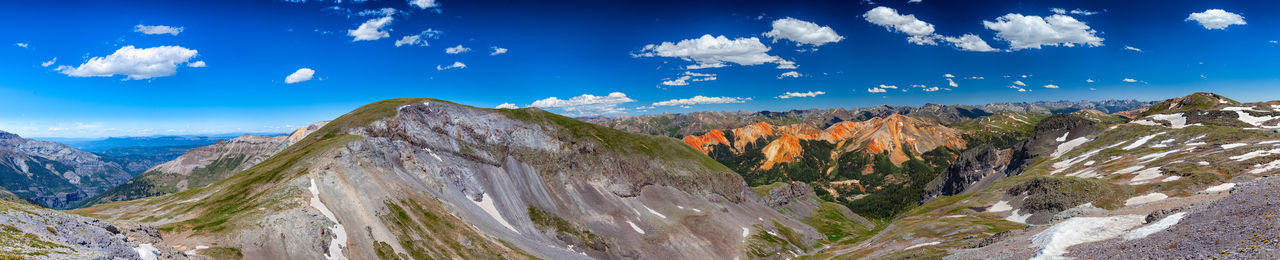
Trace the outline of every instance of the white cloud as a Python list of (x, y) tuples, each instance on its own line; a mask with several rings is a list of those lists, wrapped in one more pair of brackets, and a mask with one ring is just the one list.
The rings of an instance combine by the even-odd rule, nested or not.
[(1019, 80), (1012, 83), (1019, 86), (1026, 86), (1028, 85), (1023, 82)]
[(468, 52), (472, 49), (463, 46), (461, 45), (456, 45), (458, 46), (446, 48), (445, 52), (449, 54), (458, 54)]
[(882, 88), (869, 88), (866, 90), (870, 93), (884, 93), (888, 91)]
[(874, 24), (882, 26), (891, 31), (895, 31), (905, 33), (909, 35), (908, 41), (919, 45), (936, 45), (933, 25), (918, 19), (913, 15), (902, 15), (892, 8), (881, 6), (867, 11), (863, 16), (865, 20)]
[(785, 72), (778, 76), (779, 80), (780, 79), (788, 77), (794, 78), (798, 78), (802, 76), (803, 75), (795, 71), (787, 71), (789, 72)]
[(1045, 88), (1053, 89), (1057, 89), (1060, 87), (1057, 85), (1052, 84), (1048, 84), (1043, 86)]
[(960, 37), (942, 37), (941, 39), (954, 45), (962, 50), (977, 52), (989, 52), (1000, 51), (997, 49), (993, 48), (979, 36), (972, 34), (965, 34)]
[(795, 65), (795, 62), (787, 60), (780, 60), (776, 63), (778, 64), (777, 69), (796, 69), (798, 65)]
[(385, 17), (377, 18), (368, 20), (360, 25), (357, 29), (352, 30), (348, 30), (348, 35), (354, 37), (352, 42), (359, 41), (366, 41), (382, 39), (390, 36), (389, 31), (382, 31), (381, 29), (391, 23), (393, 19), (390, 15)]
[(126, 80), (133, 80), (172, 76), (176, 73), (178, 65), (186, 63), (199, 53), (195, 50), (189, 49), (179, 46), (163, 46), (139, 49), (129, 45), (119, 49), (110, 55), (103, 57), (93, 57), (86, 62), (75, 67), (64, 65), (58, 67), (54, 70), (73, 77), (110, 77), (118, 74), (127, 76)]
[(1095, 82), (1095, 80), (1093, 80), (1090, 78), (1091, 79), (1086, 79), (1086, 82), (1091, 83)]
[(309, 68), (302, 68), (289, 75), (285, 79), (285, 84), (291, 84), (298, 83), (308, 81), (312, 79), (315, 71)]
[(908, 0), (908, 3), (920, 3), (923, 1), (921, 0)]
[(821, 91), (810, 91), (808, 92), (786, 92), (783, 94), (776, 97), (776, 98), (783, 99), (797, 98), (810, 97), (817, 97), (815, 96), (826, 94), (825, 92)]
[(1072, 14), (1082, 15), (1087, 16), (1093, 15), (1099, 13), (1097, 12), (1090, 11), (1086, 10), (1083, 10), (1078, 8), (1071, 11), (1069, 12)]
[(1060, 14), (1067, 14), (1067, 10), (1066, 10), (1062, 8), (1052, 8), (1050, 9), (1053, 13)]
[(1271, 40), (1267, 42), (1274, 44), (1280, 43), (1280, 41), (1275, 40)]
[(1124, 78), (1123, 81), (1124, 82), (1133, 83), (1138, 81), (1136, 79), (1128, 78)]
[(498, 109), (518, 109), (519, 107), (511, 103), (503, 103), (495, 107)]
[[(362, 16), (390, 16), (396, 14), (397, 10), (393, 8), (389, 8), (375, 9), (370, 9), (361, 11), (356, 14)], [(336, 8), (341, 9), (340, 7), (335, 6), (330, 8)]]
[(709, 81), (717, 80), (717, 74), (701, 73), (697, 73), (689, 71), (686, 71), (678, 77), (674, 79), (669, 79), (665, 80), (660, 84), (668, 86), (682, 86), (689, 85), (690, 81), (694, 82)]
[(976, 80), (980, 80), (985, 79), (985, 77), (977, 76), (973, 76), (965, 78), (967, 79)]
[(1129, 50), (1137, 52), (1142, 52), (1142, 50), (1138, 48), (1126, 45), (1124, 48), (1125, 50)]
[(15, 47), (16, 46), (23, 48), (27, 48), (30, 46), (26, 43), (18, 42), (20, 43), (15, 43)]
[(414, 46), (430, 46), (426, 39), (437, 39), (439, 34), (442, 33), (441, 31), (432, 29), (427, 29), (417, 34), (404, 36), (399, 40), (395, 42), (395, 47), (400, 47), (405, 45)]
[(935, 86), (931, 87), (930, 86), (915, 84), (917, 85), (911, 85), (911, 87), (916, 88), (921, 88), (923, 91), (928, 92), (932, 92), (940, 90), (940, 88)]
[(953, 74), (947, 73), (943, 75), (945, 76), (943, 77), (950, 78), (954, 78), (955, 76)]
[(1039, 49), (1043, 46), (1060, 46), (1073, 47), (1078, 44), (1085, 45), (1092, 47), (1101, 46), (1104, 39), (1095, 35), (1097, 32), (1084, 23), (1070, 16), (1062, 15), (1052, 15), (1047, 17), (1033, 16), (1025, 16), (1021, 14), (1010, 13), (997, 18), (995, 22), (983, 20), (983, 24), (986, 28), (997, 32), (997, 38), (1009, 42), (1011, 51), (1031, 48)]
[(820, 46), (829, 43), (833, 43), (841, 41), (844, 37), (837, 34), (832, 28), (825, 26), (821, 26), (814, 23), (788, 17), (787, 18), (779, 19), (772, 22), (772, 30), (763, 34), (764, 36), (772, 38), (775, 43), (780, 39), (785, 39), (796, 43), (797, 46), (807, 45)]
[(624, 93), (618, 92), (614, 92), (604, 96), (597, 96), (589, 94), (585, 94), (565, 100), (554, 97), (535, 101), (530, 106), (534, 107), (559, 109), (579, 115), (584, 116), (621, 113), (626, 109), (617, 107), (620, 104), (636, 101), (629, 98)]
[(440, 6), (439, 5), (436, 1), (437, 0), (408, 0), (409, 4), (424, 9), (436, 7)]
[(1232, 25), (1246, 25), (1246, 23), (1243, 16), (1220, 9), (1208, 9), (1203, 12), (1195, 13), (1191, 13), (1184, 21), (1197, 21), (1205, 28), (1211, 30), (1218, 29), (1222, 30)]
[(948, 85), (952, 87), (959, 87), (959, 86), (953, 79), (949, 78), (947, 78), (947, 80), (949, 83)]
[(508, 49), (496, 46), (491, 46), (492, 51), (490, 53), (491, 57), (492, 56), (503, 54), (508, 52)]
[(41, 66), (44, 67), (48, 67), (56, 63), (57, 59), (56, 57), (48, 61), (44, 62), (41, 63)]
[(182, 27), (175, 27), (163, 25), (144, 25), (140, 24), (135, 26), (135, 32), (138, 32), (149, 35), (168, 34), (176, 36), (185, 29)]
[(898, 89), (898, 87), (894, 85), (886, 85), (882, 84), (878, 86), (878, 88), (887, 89)]
[(451, 65), (445, 66), (441, 65), (437, 65), (437, 70), (441, 71), (451, 69), (462, 69), (468, 67), (465, 64), (458, 61), (454, 61)]
[(207, 67), (207, 64), (203, 61), (195, 61), (187, 64), (188, 67), (196, 68), (200, 68)]
[(695, 62), (696, 64), (687, 66), (686, 69), (694, 69), (724, 67), (729, 63), (749, 66), (767, 63), (778, 63), (780, 68), (790, 62), (768, 54), (770, 48), (759, 41), (757, 37), (729, 39), (724, 36), (714, 37), (708, 34), (695, 39), (685, 39), (677, 43), (667, 42), (646, 45), (640, 53), (631, 54), (635, 57), (672, 57)]
[(689, 106), (703, 104), (716, 104), (743, 103), (752, 100), (751, 98), (733, 97), (708, 97), (699, 95), (691, 98), (681, 99), (675, 99), (653, 103), (652, 106)]

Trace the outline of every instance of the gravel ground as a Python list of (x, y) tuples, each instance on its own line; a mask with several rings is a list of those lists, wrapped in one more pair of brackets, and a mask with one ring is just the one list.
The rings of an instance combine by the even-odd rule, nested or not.
[(1088, 259), (1120, 259), (1124, 258), (1161, 259), (1280, 259), (1280, 231), (1276, 226), (1280, 220), (1280, 177), (1273, 176), (1258, 179), (1236, 186), (1226, 198), (1211, 202), (1203, 209), (1190, 213), (1177, 224), (1165, 230), (1140, 239), (1126, 240), (1122, 238), (1113, 239), (1071, 247), (1067, 256)]

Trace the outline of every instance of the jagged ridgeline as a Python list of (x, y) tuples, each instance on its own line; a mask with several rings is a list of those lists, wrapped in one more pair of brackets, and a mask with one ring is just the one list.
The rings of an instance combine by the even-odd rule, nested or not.
[(356, 259), (523, 258), (563, 259), (610, 258), (730, 259), (755, 255), (798, 255), (810, 253), (829, 239), (813, 227), (809, 211), (823, 213), (823, 221), (848, 234), (869, 228), (852, 229), (850, 216), (824, 205), (802, 192), (793, 199), (812, 202), (792, 204), (805, 214), (780, 214), (749, 188), (737, 173), (677, 139), (635, 134), (587, 123), (535, 109), (479, 109), (431, 99), (394, 99), (366, 105), (335, 120), (265, 160), (220, 181), (162, 196), (97, 205), (74, 212), (104, 219), (156, 225), (175, 249), (256, 258), (318, 258), (341, 255)]

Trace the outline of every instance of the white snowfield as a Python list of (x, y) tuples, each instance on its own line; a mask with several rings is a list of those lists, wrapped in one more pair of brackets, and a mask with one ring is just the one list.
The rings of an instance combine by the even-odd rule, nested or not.
[(347, 259), (342, 252), (342, 248), (346, 245), (347, 239), (347, 234), (344, 227), (336, 218), (336, 217), (319, 198), (319, 192), (313, 177), (310, 181), (310, 186), (308, 189), (313, 196), (310, 198), (310, 206), (318, 210), (329, 220), (336, 224), (329, 229), (336, 235), (335, 239), (331, 240), (329, 248), (329, 252), (325, 257), (330, 260)]
[(933, 241), (935, 242), (930, 242), (913, 245), (902, 250), (904, 251), (913, 249), (926, 246), (936, 245), (941, 243), (941, 241)]
[(1027, 219), (1029, 219), (1032, 215), (1033, 214), (1021, 215), (1020, 216), (1019, 211), (1018, 209), (1014, 209), (1010, 216), (1006, 217), (1006, 220), (1026, 224)]
[(147, 260), (156, 260), (159, 253), (159, 249), (155, 248), (152, 244), (146, 243), (148, 244), (139, 244), (139, 246), (133, 249), (138, 253), (140, 259)]
[(500, 224), (514, 232), (518, 234), (521, 233), (518, 231), (502, 217), (495, 204), (493, 199), (486, 199), (486, 194), (481, 194), (480, 202), (472, 201), (482, 209)]
[(665, 219), (668, 218), (664, 215), (646, 206), (642, 205), (647, 211), (661, 218)]
[(1124, 235), (1130, 229), (1142, 225), (1146, 217), (1142, 215), (1123, 215), (1109, 217), (1076, 217), (1060, 222), (1030, 238), (1032, 246), (1040, 248), (1032, 259), (1062, 259), (1067, 250), (1071, 246), (1084, 243), (1100, 241)]
[(1012, 208), (1008, 203), (1007, 201), (999, 201), (995, 204), (989, 207), (987, 211), (990, 212), (1001, 212), (1011, 210)]
[(1139, 196), (1134, 197), (1126, 200), (1125, 202), (1125, 206), (1132, 206), (1163, 200), (1168, 198), (1168, 196), (1162, 193), (1157, 192), (1151, 193)]
[(1164, 230), (1178, 223), (1188, 212), (1180, 212), (1168, 216), (1158, 221), (1139, 228), (1137, 228), (1125, 234), (1124, 238), (1127, 240), (1144, 238), (1150, 235)]
[(633, 222), (628, 220), (629, 221), (625, 221), (638, 233), (641, 234), (645, 234), (645, 231), (638, 226), (634, 223)]
[(1136, 148), (1140, 147), (1145, 144), (1152, 139), (1160, 135), (1164, 134), (1164, 132), (1159, 132), (1161, 133), (1151, 134), (1153, 135), (1143, 137), (1135, 141), (1131, 144), (1122, 148), (1124, 150), (1132, 150)]
[(1070, 151), (1092, 140), (1085, 137), (1081, 137), (1079, 138), (1075, 138), (1070, 141), (1059, 144), (1056, 149), (1051, 155), (1051, 158), (1058, 158)]

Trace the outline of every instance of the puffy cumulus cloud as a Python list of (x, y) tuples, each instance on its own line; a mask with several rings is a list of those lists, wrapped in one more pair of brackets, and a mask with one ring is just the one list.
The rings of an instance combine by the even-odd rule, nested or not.
[(200, 68), (207, 67), (207, 64), (204, 62), (206, 61), (195, 61), (187, 64), (188, 67), (196, 68)]
[(689, 85), (689, 82), (693, 82), (710, 81), (717, 80), (717, 74), (703, 73), (698, 73), (689, 71), (685, 71), (681, 76), (673, 79), (669, 78), (664, 80), (661, 84), (667, 86), (682, 86)]
[(1127, 50), (1138, 52), (1142, 52), (1142, 50), (1138, 48), (1126, 45), (1125, 47), (1124, 45), (1124, 49)]
[(704, 104), (716, 104), (743, 103), (752, 100), (751, 98), (733, 97), (709, 97), (698, 95), (694, 97), (683, 99), (674, 99), (653, 103), (652, 106), (688, 106)]
[(1009, 88), (1014, 89), (1019, 92), (1027, 92), (1030, 91), (1026, 89), (1018, 86), (1009, 86)]
[(815, 97), (817, 96), (827, 94), (822, 91), (810, 91), (808, 92), (786, 92), (783, 94), (775, 97), (779, 99), (802, 98)]
[(614, 114), (624, 112), (625, 108), (619, 108), (618, 105), (635, 101), (622, 92), (614, 92), (604, 96), (597, 96), (589, 94), (585, 94), (565, 100), (552, 97), (533, 102), (530, 106), (533, 107), (558, 109), (582, 116), (589, 116), (605, 114)]
[(934, 32), (935, 30), (932, 24), (919, 20), (913, 15), (902, 15), (892, 8), (881, 6), (870, 10), (863, 15), (864, 19), (869, 22), (877, 25), (882, 26), (891, 31), (901, 32), (910, 35), (907, 41), (920, 45), (936, 45)]
[(1050, 8), (1050, 11), (1057, 14), (1067, 14), (1067, 10), (1066, 10), (1062, 8)]
[(959, 85), (951, 78), (947, 78), (948, 84), (951, 87), (959, 87)]
[(289, 75), (285, 79), (285, 84), (291, 84), (298, 83), (308, 81), (312, 79), (315, 73), (315, 71), (309, 68), (302, 68)]
[(440, 6), (439, 5), (436, 0), (408, 0), (408, 3), (413, 6), (415, 6), (421, 9), (425, 9), (432, 8)]
[(1084, 23), (1070, 16), (1062, 15), (1053, 15), (1044, 17), (1010, 13), (995, 19), (996, 21), (983, 21), (984, 27), (997, 32), (997, 38), (1009, 42), (1011, 50), (1032, 49), (1039, 49), (1043, 46), (1060, 46), (1073, 47), (1078, 44), (1092, 47), (1101, 46), (1104, 39), (1096, 36), (1096, 31)]
[(395, 46), (399, 47), (407, 45), (410, 46), (430, 46), (426, 39), (437, 39), (442, 32), (438, 30), (428, 29), (416, 34), (403, 36), (401, 39), (395, 42)]
[(393, 17), (389, 16), (371, 19), (363, 23), (357, 28), (352, 30), (348, 30), (348, 35), (353, 37), (353, 42), (358, 41), (368, 41), (382, 39), (390, 36), (389, 31), (383, 31), (382, 28), (387, 26), (393, 21)]
[(1121, 81), (1129, 83), (1133, 83), (1138, 82), (1138, 80), (1131, 78), (1125, 78)]
[(499, 105), (494, 108), (501, 109), (518, 109), (519, 107), (511, 103), (503, 103)]
[(776, 68), (779, 69), (795, 69), (798, 67), (795, 63), (795, 62), (787, 60), (780, 60), (776, 63), (778, 64)]
[(943, 75), (944, 77), (949, 78), (954, 78), (955, 76), (953, 74), (947, 73)]
[(467, 67), (467, 65), (461, 62), (457, 61), (456, 61), (451, 64), (446, 66), (444, 65), (437, 65), (436, 69), (439, 71), (447, 70), (452, 69), (462, 69)]
[(979, 36), (972, 34), (965, 34), (960, 37), (941, 37), (942, 40), (952, 44), (961, 50), (977, 52), (989, 52), (1000, 51), (992, 47), (984, 40)]
[(137, 48), (131, 45), (120, 48), (106, 57), (94, 57), (76, 67), (64, 65), (54, 69), (71, 77), (108, 77), (116, 75), (124, 75), (126, 80), (133, 80), (172, 76), (176, 73), (178, 66), (186, 63), (198, 54), (197, 50), (189, 49), (179, 46), (163, 46), (148, 48)]
[(887, 92), (887, 90), (883, 88), (875, 87), (871, 88), (869, 88), (866, 90), (870, 93), (883, 93)]
[(685, 39), (677, 43), (667, 42), (646, 45), (639, 53), (632, 53), (633, 57), (671, 57), (695, 62), (696, 64), (687, 66), (686, 69), (694, 69), (724, 67), (731, 63), (748, 66), (769, 63), (779, 63), (779, 68), (783, 68), (786, 63), (790, 65), (786, 67), (794, 67), (794, 63), (768, 54), (770, 48), (763, 44), (757, 37), (730, 39), (724, 36), (714, 37), (708, 34), (694, 39)]
[(56, 63), (57, 59), (56, 57), (46, 62), (42, 62), (41, 65), (43, 67), (48, 67)]
[(1192, 13), (1184, 21), (1195, 21), (1201, 24), (1205, 28), (1211, 30), (1217, 29), (1222, 30), (1232, 25), (1246, 25), (1246, 23), (1243, 16), (1235, 13), (1228, 12), (1222, 9), (1208, 9), (1204, 11), (1196, 13)]
[(458, 54), (467, 52), (471, 51), (471, 49), (463, 46), (461, 45), (457, 45), (457, 46), (446, 48), (445, 52), (449, 54)]
[(164, 34), (177, 35), (185, 29), (182, 27), (177, 27), (162, 25), (144, 25), (140, 24), (135, 26), (135, 30), (134, 31), (149, 35), (155, 35)]
[(763, 34), (764, 36), (772, 38), (774, 43), (781, 39), (785, 39), (796, 43), (797, 46), (809, 45), (820, 46), (829, 43), (833, 43), (841, 41), (844, 37), (839, 35), (831, 28), (827, 26), (821, 26), (814, 23), (793, 18), (787, 17), (788, 18), (779, 19), (772, 22), (772, 30)]
[(782, 73), (777, 77), (780, 79), (789, 77), (792, 78), (798, 78), (802, 76), (804, 76), (803, 75), (795, 71), (790, 71)]
[(1023, 82), (1019, 80), (1018, 81), (1014, 81), (1013, 84), (1019, 86), (1026, 86), (1028, 85)]
[(507, 53), (508, 51), (508, 49), (496, 46), (491, 46), (491, 50), (490, 55), (493, 56), (494, 56)]
[(1057, 85), (1052, 84), (1048, 84), (1043, 86), (1045, 88), (1053, 89), (1057, 89), (1060, 87)]

